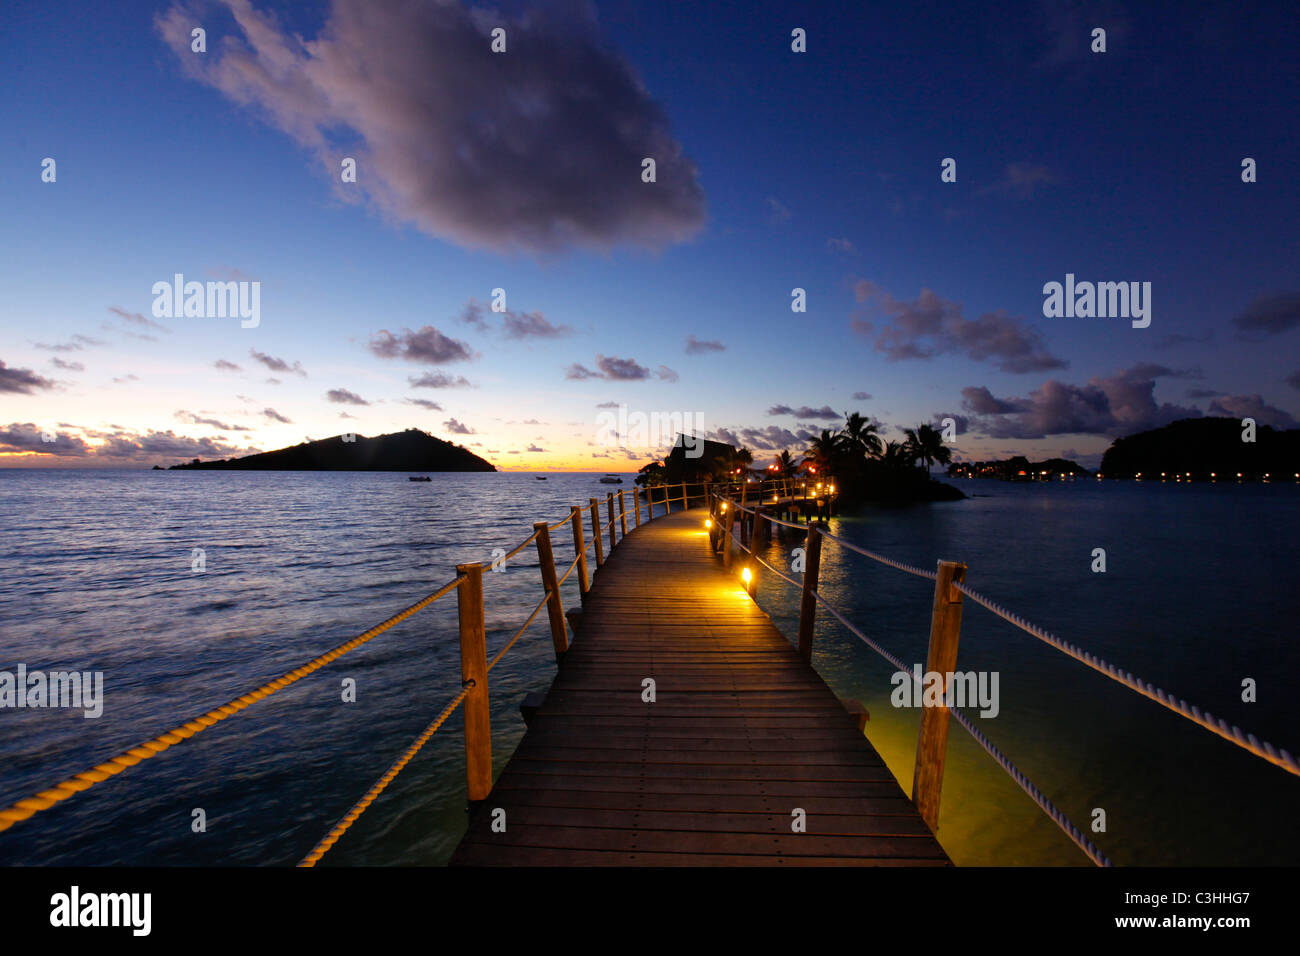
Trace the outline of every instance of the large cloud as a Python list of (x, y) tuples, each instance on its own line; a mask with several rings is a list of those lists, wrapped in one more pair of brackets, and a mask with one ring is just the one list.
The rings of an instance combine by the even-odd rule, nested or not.
[(7, 367), (3, 360), (0, 360), (0, 392), (8, 392), (24, 394), (32, 394), (39, 389), (43, 390), (55, 387), (55, 382), (41, 376), (29, 369)]
[[(890, 320), (876, 335), (873, 346), (890, 360), (928, 359), (940, 354), (959, 353), (977, 361), (993, 360), (1003, 372), (1018, 373), (1064, 368), (1068, 364), (1047, 351), (1036, 329), (1001, 309), (983, 314), (976, 319), (965, 319), (960, 303), (942, 299), (931, 290), (923, 288), (915, 301), (899, 300), (874, 282), (862, 280), (855, 285), (855, 296), (859, 303), (874, 303)], [(856, 318), (851, 326), (862, 335), (870, 335), (876, 330), (872, 323)]]
[(1115, 437), (1161, 426), (1182, 418), (1200, 417), (1202, 413), (1198, 408), (1156, 403), (1153, 393), (1158, 377), (1194, 377), (1197, 372), (1179, 371), (1147, 363), (1143, 363), (1110, 376), (1095, 376), (1083, 387), (1049, 379), (1025, 397), (999, 398), (984, 386), (964, 387), (962, 407), (972, 415), (964, 420), (972, 431), (996, 438), (1039, 439), (1050, 435), (1073, 434), (1097, 434)]
[[(275, 126), (312, 151), (333, 181), (338, 181), (342, 156), (357, 158), (357, 182), (340, 190), (358, 189), (388, 216), (464, 246), (549, 252), (575, 245), (604, 249), (623, 242), (653, 247), (690, 238), (704, 223), (704, 199), (693, 165), (671, 133), (667, 117), (626, 60), (601, 41), (591, 7), (573, 2), (510, 14), (468, 8), (453, 0), (395, 0), (378, 5), (368, 0), (334, 0), (327, 22), (312, 41), (282, 29), (273, 14), (258, 12), (248, 0), (222, 0), (238, 28), (217, 39), (219, 19), (186, 0), (158, 17), (156, 26), (188, 72), (241, 105), (256, 108)], [(191, 54), (190, 30), (198, 21), (209, 25), (209, 53)], [(491, 52), (491, 30), (506, 30), (507, 52)], [(656, 160), (656, 183), (642, 183), (642, 159)]]

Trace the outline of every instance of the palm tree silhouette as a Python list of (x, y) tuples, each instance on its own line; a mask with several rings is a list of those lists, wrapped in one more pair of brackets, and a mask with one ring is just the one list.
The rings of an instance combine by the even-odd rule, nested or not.
[(883, 444), (878, 432), (878, 426), (856, 411), (847, 416), (843, 434), (844, 438), (856, 449), (871, 457), (880, 457), (883, 451)]
[(947, 465), (951, 462), (952, 452), (944, 443), (941, 434), (928, 424), (922, 424), (915, 430), (909, 429), (905, 430), (910, 450), (916, 459), (924, 463), (927, 474), (934, 463)]

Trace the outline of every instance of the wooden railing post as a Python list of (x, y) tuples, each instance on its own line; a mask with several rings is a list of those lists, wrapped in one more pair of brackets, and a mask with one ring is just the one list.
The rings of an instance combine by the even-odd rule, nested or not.
[(665, 506), (665, 515), (671, 514), (670, 487), (666, 484), (661, 487), (663, 487), (663, 502)]
[(618, 508), (621, 530), (621, 534), (624, 539), (627, 535), (627, 527), (625, 503), (624, 490), (618, 491)]
[(683, 510), (687, 510), (689, 507), (689, 503), (687, 495), (686, 484), (683, 480), (681, 484), (683, 506)]
[(567, 632), (548, 525), (546, 521), (538, 521), (533, 526), (537, 534), (536, 542), (542, 580), (545, 588), (549, 593), (547, 604), (555, 653), (557, 661), (562, 660), (564, 654), (567, 650)]
[(634, 520), (634, 527), (639, 528), (641, 523), (640, 517), (639, 498), (640, 488), (633, 488)]
[(583, 530), (582, 509), (578, 506), (571, 506), (570, 512), (575, 552), (577, 559), (577, 567), (580, 599), (584, 606), (589, 588), (587, 563)]
[(735, 512), (735, 508), (728, 508), (724, 511), (725, 521), (725, 533), (723, 539), (723, 560), (724, 568), (730, 568), (732, 560), (731, 533), (734, 527)]
[(599, 508), (597, 499), (593, 497), (589, 499), (589, 505), (591, 516), (593, 540), (595, 549), (597, 566), (598, 570), (602, 565), (604, 560), (603, 553), (602, 537), (599, 519)]
[(805, 570), (803, 575), (798, 644), (800, 656), (807, 662), (811, 663), (817, 601), (814, 593), (818, 585), (821, 543), (821, 531), (815, 526), (809, 526), (805, 546)]
[(962, 594), (953, 585), (964, 580), (966, 565), (956, 562), (939, 561), (935, 588), (926, 672), (943, 674), (944, 703), (934, 707), (923, 707), (915, 761), (912, 801), (931, 830), (937, 830), (950, 713), (946, 703), (949, 686), (948, 675), (955, 671), (962, 611)]
[(492, 786), (491, 736), (482, 579), (482, 565), (478, 563), (457, 565), (457, 574), (466, 576), (458, 586), (458, 607), (462, 684), (468, 691), (463, 704), (467, 791), (471, 805), (487, 798)]
[(607, 504), (609, 544), (611, 555), (616, 545), (616, 531), (614, 521), (615, 516), (614, 509), (614, 496), (612, 492), (607, 495)]

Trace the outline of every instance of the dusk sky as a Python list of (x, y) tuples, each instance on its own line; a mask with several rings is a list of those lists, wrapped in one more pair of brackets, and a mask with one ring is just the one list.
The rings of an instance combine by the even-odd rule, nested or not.
[[(351, 431), (371, 436), (414, 426), (462, 444), (504, 469), (634, 471), (663, 449), (603, 442), (600, 406), (625, 404), (629, 413), (692, 416), (705, 435), (749, 446), (759, 464), (857, 410), (895, 429), (953, 417), (959, 459), (1065, 455), (1093, 468), (1113, 438), (1185, 417), (1216, 413), (1291, 428), (1300, 416), (1300, 263), (1295, 4), (1135, 3), (950, 4), (569, 2), (546, 4), (342, 1), (322, 5), (251, 1), (67, 4), (8, 0), (0, 9), (0, 230), (5, 297), (0, 352), (0, 465), (133, 468), (266, 450)], [(259, 323), (245, 329), (238, 317), (156, 317), (152, 287), (180, 273), (189, 281), (260, 282)], [(1150, 326), (1136, 329), (1127, 317), (1044, 316), (1045, 283), (1150, 282)], [(793, 289), (806, 290), (806, 313), (791, 312)], [(1093, 28), (1105, 29), (1106, 52), (1091, 52)], [(206, 52), (191, 51), (193, 28), (206, 30)], [(941, 181), (943, 159), (956, 159), (956, 182)], [(642, 182), (643, 158), (656, 159), (656, 181)], [(347, 157), (356, 160), (356, 183), (340, 180)], [(806, 31), (806, 53), (791, 50), (794, 29)], [(1254, 159), (1257, 182), (1243, 182), (1243, 159)], [(505, 29), (505, 53), (490, 49), (496, 27)], [(504, 289), (506, 312), (492, 311), (493, 289)]]

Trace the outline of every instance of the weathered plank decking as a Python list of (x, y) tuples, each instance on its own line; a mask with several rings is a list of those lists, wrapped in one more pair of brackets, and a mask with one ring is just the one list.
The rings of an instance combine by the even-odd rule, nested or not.
[[(702, 509), (660, 517), (627, 535), (595, 576), (581, 625), (544, 703), (453, 856), (452, 865), (945, 865), (949, 859), (848, 712), (708, 548)], [(505, 832), (492, 832), (493, 810), (505, 810)], [(795, 809), (806, 812), (806, 832), (792, 832)], [(642, 701), (645, 678), (655, 680), (655, 703)]]

